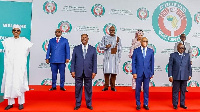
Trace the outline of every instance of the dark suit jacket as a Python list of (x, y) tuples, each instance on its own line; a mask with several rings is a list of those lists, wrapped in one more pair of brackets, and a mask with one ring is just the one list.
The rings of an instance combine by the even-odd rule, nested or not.
[(66, 59), (70, 59), (70, 49), (69, 44), (67, 39), (63, 37), (62, 36), (57, 44), (56, 40), (56, 36), (55, 38), (50, 39), (48, 46), (46, 57), (46, 59), (49, 59), (50, 61), (50, 63), (65, 63), (66, 61)]
[(82, 48), (82, 44), (77, 46), (76, 46), (73, 51), (71, 63), (71, 72), (75, 72), (75, 77), (81, 77), (83, 72), (83, 70), (86, 77), (91, 77), (92, 75), (92, 73), (97, 73), (97, 57), (96, 50), (93, 46), (89, 45), (88, 46), (87, 52), (84, 60)]
[(142, 52), (141, 47), (136, 48), (133, 52), (132, 61), (132, 74), (137, 74), (137, 77), (141, 77), (143, 74), (144, 73), (146, 78), (148, 78), (152, 77), (153, 74), (154, 76), (154, 51), (152, 49), (148, 48), (147, 49), (145, 58), (143, 58), (143, 56)]
[(176, 53), (171, 53), (170, 55), (168, 69), (168, 77), (172, 76), (173, 78), (173, 80), (188, 80), (189, 76), (192, 76), (192, 72), (191, 68), (190, 57), (188, 53), (184, 53), (183, 56), (183, 57), (182, 59), (178, 52), (174, 52)]

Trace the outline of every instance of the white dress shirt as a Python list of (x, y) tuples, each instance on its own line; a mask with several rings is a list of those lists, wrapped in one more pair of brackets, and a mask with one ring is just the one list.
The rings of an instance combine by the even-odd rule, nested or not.
[[(145, 47), (145, 57), (146, 55), (147, 47)], [(141, 45), (141, 49), (143, 55), (143, 47)]]

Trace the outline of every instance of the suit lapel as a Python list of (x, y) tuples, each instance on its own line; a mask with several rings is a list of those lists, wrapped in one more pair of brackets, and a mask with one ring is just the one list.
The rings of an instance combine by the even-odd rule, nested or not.
[(61, 37), (58, 43), (56, 42), (57, 43), (57, 47), (59, 47), (61, 45), (63, 38), (64, 37)]
[(88, 47), (85, 58), (87, 58), (87, 56), (91, 48), (89, 44), (88, 43)]
[(82, 45), (81, 43), (79, 50), (79, 51), (81, 54), (82, 58), (84, 58), (83, 55)]
[(182, 61), (181, 57), (177, 51), (176, 53), (176, 57), (181, 61)]

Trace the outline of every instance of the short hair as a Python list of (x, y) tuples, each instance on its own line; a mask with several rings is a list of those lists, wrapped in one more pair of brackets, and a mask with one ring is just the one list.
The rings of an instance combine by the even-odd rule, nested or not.
[(84, 35), (86, 35), (88, 38), (88, 34), (82, 34), (81, 33), (81, 37)]
[(180, 37), (186, 37), (186, 35), (185, 34), (181, 34)]

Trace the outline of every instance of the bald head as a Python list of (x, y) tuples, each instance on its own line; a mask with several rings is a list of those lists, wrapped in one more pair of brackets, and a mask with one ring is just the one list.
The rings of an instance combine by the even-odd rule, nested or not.
[(148, 43), (148, 39), (145, 37), (144, 36), (141, 40), (141, 46), (145, 48), (146, 46), (147, 48)]
[(180, 42), (177, 46), (177, 51), (182, 54), (184, 52), (185, 48), (183, 44), (181, 43)]

